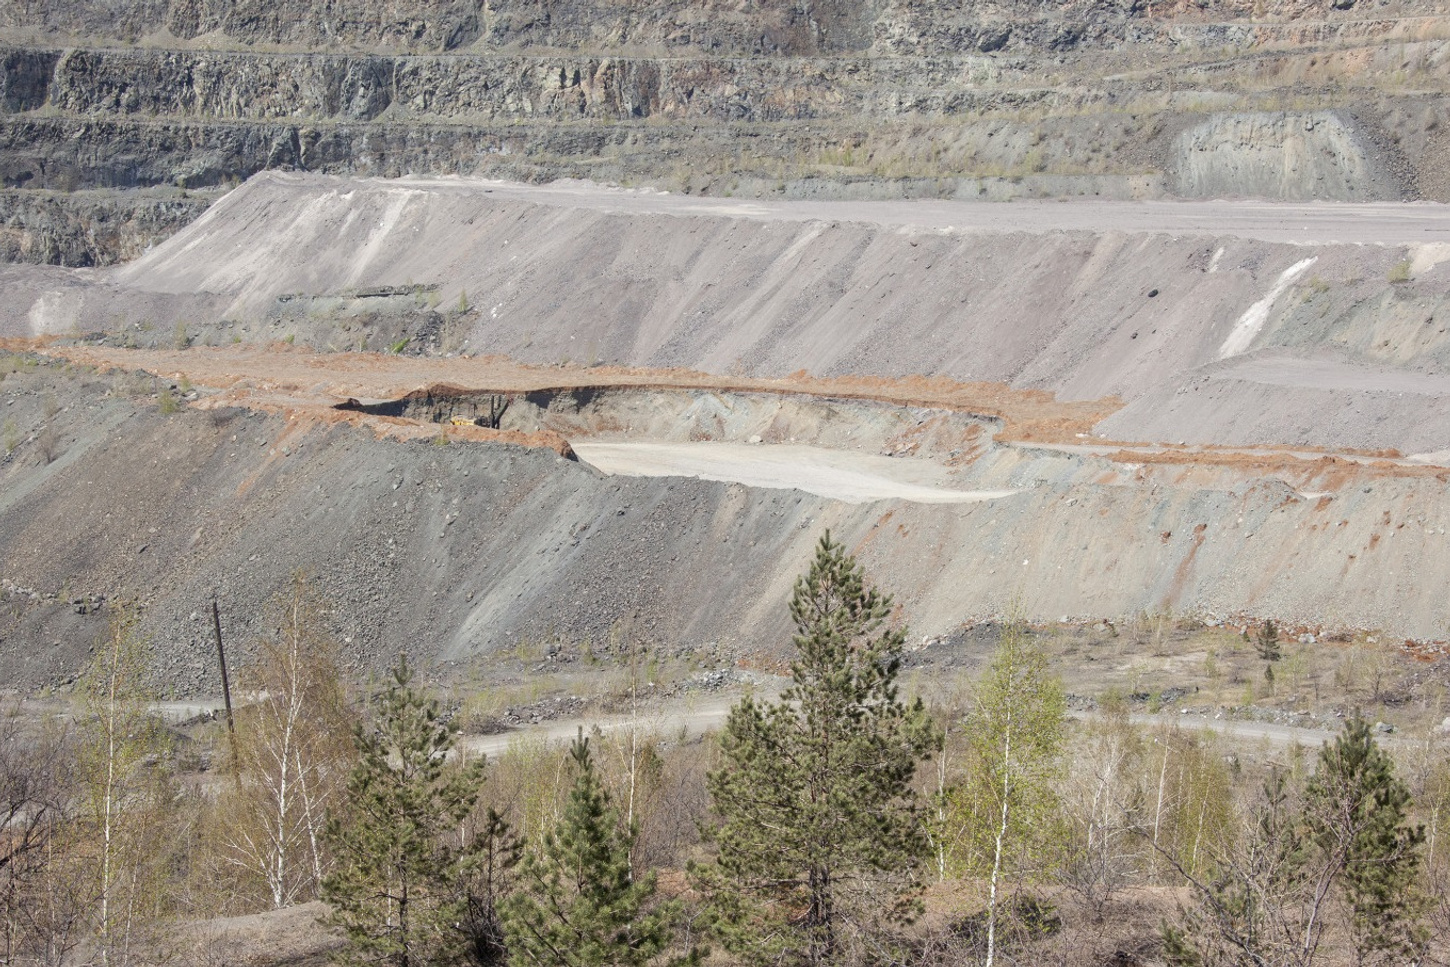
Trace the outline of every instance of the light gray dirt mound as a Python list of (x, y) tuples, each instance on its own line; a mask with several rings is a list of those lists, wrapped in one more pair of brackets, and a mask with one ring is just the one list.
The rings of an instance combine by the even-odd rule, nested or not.
[[(540, 362), (622, 363), (756, 374), (940, 375), (1046, 389), (1070, 399), (1168, 400), (1191, 386), (1224, 356), (1276, 346), (1306, 358), (1330, 352), (1347, 364), (1443, 373), (1450, 360), (1445, 292), (1450, 291), (1450, 213), (1440, 205), (1344, 206), (896, 203), (712, 201), (571, 185), (540, 189), (477, 181), (357, 181), (267, 174), (234, 192), (176, 237), (132, 265), (90, 274), (1, 273), (0, 330), (53, 332), (151, 325), (153, 345), (170, 338), (177, 323), (236, 318), (271, 337), (350, 346), (358, 335), (300, 313), (277, 324), (278, 298), (329, 297), (361, 287), (427, 285), (438, 306), (469, 309), (450, 323), (449, 348)], [(1206, 408), (1193, 413), (1194, 426), (1167, 436), (1236, 444), (1270, 438), (1286, 444), (1440, 449), (1416, 418), (1382, 421), (1375, 415), (1328, 430), (1267, 408), (1252, 440), (1241, 438), (1242, 418)], [(1156, 408), (1128, 410), (1110, 429), (1128, 439), (1161, 440)], [(1325, 385), (1329, 407), (1353, 416), (1355, 391)]]

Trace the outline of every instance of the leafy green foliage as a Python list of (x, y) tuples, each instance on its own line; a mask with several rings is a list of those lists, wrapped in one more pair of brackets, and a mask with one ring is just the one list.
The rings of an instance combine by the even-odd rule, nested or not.
[(1276, 769), (1268, 776), (1252, 809), (1254, 820), (1236, 851), (1224, 857), (1216, 876), (1201, 880), (1180, 864), (1179, 868), (1201, 892), (1201, 904), (1184, 912), (1182, 926), (1165, 925), (1163, 935), (1165, 958), (1176, 967), (1204, 964), (1311, 964), (1323, 925), (1315, 926), (1312, 858), (1302, 832), (1298, 805), (1283, 773)]
[(1423, 830), (1407, 823), (1408, 793), (1362, 718), (1348, 720), (1338, 738), (1320, 751), (1318, 769), (1298, 800), (1281, 772), (1272, 772), (1250, 814), (1254, 817), (1247, 836), (1219, 859), (1217, 876), (1210, 880), (1198, 878), (1176, 864), (1200, 894), (1200, 903), (1184, 913), (1181, 925), (1165, 929), (1165, 949), (1171, 964), (1311, 965), (1329, 936), (1334, 913), (1342, 907), (1358, 964), (1397, 964), (1418, 961), (1428, 937), (1421, 924), (1424, 905), (1416, 885)]
[(797, 629), (791, 685), (773, 705), (746, 699), (733, 708), (720, 739), (722, 764), (707, 780), (720, 826), (710, 832), (719, 848), (715, 865), (695, 869), (697, 881), (712, 895), (715, 927), (727, 949), (752, 961), (821, 964), (839, 961), (846, 924), (860, 930), (877, 918), (888, 928), (909, 920), (914, 913), (915, 875), (927, 850), (923, 808), (910, 785), (919, 764), (939, 746), (940, 737), (919, 701), (909, 706), (899, 700), (896, 683), (906, 630), (886, 626), (892, 599), (867, 586), (860, 566), (828, 533), (820, 541), (810, 570), (796, 582), (789, 609)]
[[(678, 914), (677, 903), (650, 904), (657, 888), (653, 872), (635, 880), (630, 873), (630, 854), (638, 831), (633, 827), (621, 829), (618, 815), (595, 770), (587, 739), (581, 734), (569, 751), (574, 780), (564, 811), (555, 827), (546, 831), (539, 846), (526, 854), (520, 872), (523, 889), (506, 898), (501, 907), (512, 967), (607, 967), (648, 964), (666, 951), (673, 933), (671, 923)], [(671, 963), (696, 963), (701, 955), (693, 950)]]
[(444, 761), (454, 739), (449, 727), (440, 721), (437, 702), (411, 686), (413, 673), (401, 656), (386, 688), (376, 700), (376, 724), (356, 732), (359, 760), (347, 782), (347, 808), (329, 820), (325, 833), (336, 866), (323, 881), (322, 897), (333, 906), (332, 921), (346, 930), (355, 963), (383, 962), (405, 967), (456, 959), (465, 944), (465, 934), (457, 928), (466, 911), (459, 888), (474, 845), (460, 842), (456, 833), (474, 805), (482, 779), (483, 760), (458, 768)]
[(999, 646), (977, 690), (976, 707), (968, 721), (969, 767), (963, 784), (948, 793), (951, 815), (962, 831), (957, 859), (962, 868), (989, 877), (987, 921), (987, 965), (992, 963), (995, 951), (1000, 883), (1026, 873), (1059, 848), (1064, 837), (1057, 785), (1060, 778), (1065, 700), (1059, 681), (1048, 673), (1046, 656), (1016, 620), (1006, 625)]

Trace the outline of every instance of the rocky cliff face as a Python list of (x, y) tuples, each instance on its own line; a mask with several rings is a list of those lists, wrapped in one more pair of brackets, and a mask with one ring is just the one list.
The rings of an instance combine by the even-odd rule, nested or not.
[(136, 43), (143, 40), (208, 46), (411, 52), (538, 50), (661, 54), (693, 49), (719, 56), (803, 56), (873, 51), (942, 54), (1041, 47), (1057, 50), (1141, 40), (1170, 25), (1232, 22), (1361, 21), (1368, 17), (1446, 13), (1444, 0), (1422, 0), (1411, 5), (1372, 0), (1172, 0), (1066, 0), (1048, 7), (1033, 0), (802, 0), (790, 4), (726, 0), (347, 0), (147, 0), (118, 4), (112, 0), (16, 1), (0, 11), (0, 29), (16, 34)]
[[(1293, 2), (1078, 0), (1046, 8), (1026, 0), (822, 0), (765, 4), (728, 0), (591, 0), (569, 4), (544, 0), (288, 0), (29, 3), (0, 9), (0, 179), (6, 187), (49, 190), (228, 185), (269, 167), (377, 175), (483, 173), (519, 179), (591, 178), (706, 193), (869, 196), (1239, 195), (1278, 198), (1450, 198), (1446, 65), (1450, 62), (1450, 4), (1435, 0), (1408, 9), (1368, 0)], [(56, 257), (67, 245), (10, 245), (11, 257)], [(70, 220), (88, 231), (80, 208)]]
[(0, 261), (40, 263), (76, 267), (97, 267), (137, 258), (156, 242), (166, 238), (206, 210), (215, 196), (211, 194), (187, 194), (173, 190), (128, 193), (84, 192), (71, 195), (11, 189), (0, 192)]

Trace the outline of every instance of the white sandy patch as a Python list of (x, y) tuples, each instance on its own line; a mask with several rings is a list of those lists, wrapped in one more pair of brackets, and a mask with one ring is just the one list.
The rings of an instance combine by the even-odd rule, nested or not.
[(766, 489), (795, 489), (851, 504), (891, 499), (923, 503), (966, 503), (997, 499), (1015, 494), (1015, 490), (968, 491), (942, 486), (945, 470), (926, 461), (841, 451), (803, 445), (755, 445), (711, 442), (693, 443), (612, 443), (578, 442), (572, 444), (579, 458), (604, 473), (632, 476), (677, 476), (736, 483)]
[(1285, 270), (1263, 298), (1251, 305), (1235, 324), (1231, 332), (1219, 349), (1218, 358), (1223, 359), (1241, 353), (1247, 349), (1264, 325), (1275, 301), (1287, 290), (1294, 280), (1317, 261), (1317, 256), (1299, 261)]
[(377, 227), (360, 248), (354, 260), (352, 270), (347, 279), (347, 285), (358, 285), (364, 279), (376, 260), (385, 255), (389, 245), (397, 243), (392, 236), (410, 202), (428, 197), (423, 191), (391, 189)]
[(71, 327), (83, 300), (80, 294), (72, 291), (61, 290), (43, 293), (32, 305), (27, 314), (31, 335), (44, 335), (63, 331)]
[(1412, 254), (1410, 270), (1412, 275), (1418, 275), (1431, 269), (1443, 262), (1450, 261), (1450, 243), (1432, 243), (1415, 246)]

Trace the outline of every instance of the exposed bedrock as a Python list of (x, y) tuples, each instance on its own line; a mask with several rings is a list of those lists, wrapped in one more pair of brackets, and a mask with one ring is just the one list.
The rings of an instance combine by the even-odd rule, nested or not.
[(101, 191), (64, 193), (0, 189), (0, 262), (25, 262), (76, 267), (101, 266), (134, 259), (200, 215), (215, 198), (214, 194), (190, 195), (171, 189), (117, 193)]
[[(247, 3), (171, 0), (124, 5), (78, 2), (9, 4), (0, 14), (0, 186), (48, 190), (227, 187), (268, 168), (371, 175), (483, 174), (535, 182), (568, 179), (650, 185), (693, 194), (769, 197), (1093, 197), (1097, 198), (1450, 199), (1450, 124), (1445, 89), (1450, 23), (1442, 2), (1417, 4), (1413, 17), (1379, 2), (1176, 3), (1082, 0), (1064, 4), (843, 0), (746, 5), (708, 0), (478, 3), (473, 0)], [(134, 255), (114, 232), (91, 231), (86, 202), (59, 196), (46, 205), (73, 209), (53, 219), (70, 237), (39, 230), (0, 251), (5, 259), (101, 264)]]

